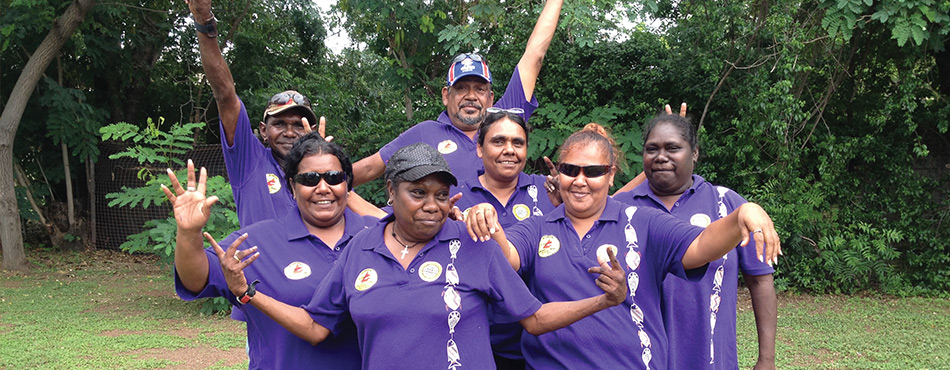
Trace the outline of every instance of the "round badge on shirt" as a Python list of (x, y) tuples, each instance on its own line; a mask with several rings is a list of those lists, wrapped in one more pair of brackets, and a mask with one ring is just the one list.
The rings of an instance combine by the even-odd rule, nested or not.
[(599, 264), (608, 263), (608, 265), (610, 260), (607, 251), (608, 249), (612, 250), (614, 256), (617, 256), (618, 250), (616, 246), (609, 244), (605, 244), (598, 247), (596, 252), (597, 260)]
[(359, 291), (364, 291), (372, 287), (378, 280), (378, 276), (375, 270), (371, 268), (366, 268), (360, 272), (355, 282), (355, 289)]
[(303, 279), (311, 275), (311, 268), (306, 264), (302, 262), (293, 262), (284, 268), (284, 273), (287, 278), (293, 280), (298, 280)]
[(559, 240), (553, 235), (545, 235), (541, 237), (539, 244), (539, 249), (538, 253), (540, 257), (548, 257), (558, 252), (560, 245)]
[(690, 216), (690, 224), (696, 226), (703, 227), (707, 227), (711, 222), (711, 218), (707, 215), (702, 213), (698, 213)]
[(270, 194), (275, 194), (281, 189), (281, 185), (279, 177), (277, 175), (270, 173), (266, 174), (266, 178), (268, 189)]
[(449, 154), (454, 152), (458, 149), (458, 145), (454, 141), (450, 140), (445, 140), (440, 142), (438, 146), (438, 151), (442, 154)]
[(433, 261), (429, 261), (424, 263), (423, 263), (419, 269), (419, 277), (424, 281), (428, 282), (432, 282), (438, 279), (441, 275), (443, 267), (437, 262)]
[(529, 217), (531, 212), (530, 208), (524, 204), (516, 204), (513, 208), (513, 212), (515, 216), (518, 221), (522, 221)]

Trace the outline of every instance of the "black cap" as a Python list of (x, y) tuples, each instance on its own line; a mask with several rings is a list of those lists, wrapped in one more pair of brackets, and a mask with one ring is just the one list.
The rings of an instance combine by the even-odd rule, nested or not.
[(442, 172), (446, 174), (450, 179), (451, 184), (457, 186), (457, 180), (444, 158), (436, 149), (429, 145), (424, 143), (415, 143), (401, 148), (394, 153), (390, 158), (386, 166), (385, 175), (387, 180), (415, 181), (434, 173)]

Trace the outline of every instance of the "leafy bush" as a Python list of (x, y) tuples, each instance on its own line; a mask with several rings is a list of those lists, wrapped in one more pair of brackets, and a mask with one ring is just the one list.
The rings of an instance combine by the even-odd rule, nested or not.
[[(167, 132), (160, 130), (164, 119), (160, 118), (158, 122), (148, 119), (146, 127), (141, 128), (128, 123), (116, 123), (100, 128), (104, 140), (116, 140), (132, 144), (126, 150), (110, 155), (110, 159), (128, 157), (136, 160), (142, 167), (137, 174), (138, 178), (147, 182), (144, 186), (135, 188), (123, 187), (121, 192), (106, 194), (110, 207), (147, 208), (151, 205), (159, 205), (167, 200), (160, 188), (160, 184), (170, 185), (165, 177), (164, 168), (181, 168), (174, 173), (183, 185), (188, 177), (185, 163), (180, 159), (192, 146), (192, 133), (204, 127), (204, 123), (173, 124)], [(119, 248), (129, 253), (151, 253), (160, 257), (160, 263), (169, 266), (173, 265), (177, 227), (172, 211), (169, 217), (146, 221), (141, 232), (131, 235)], [(203, 230), (214, 235), (227, 235), (240, 229), (230, 185), (223, 176), (211, 176), (207, 182), (207, 194), (218, 196), (219, 202), (211, 210), (210, 220)], [(206, 300), (201, 309), (202, 313), (208, 314), (229, 309), (230, 305), (223, 297)]]

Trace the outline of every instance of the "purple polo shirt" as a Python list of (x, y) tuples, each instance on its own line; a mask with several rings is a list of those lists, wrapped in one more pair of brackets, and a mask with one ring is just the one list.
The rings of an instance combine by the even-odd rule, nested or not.
[(236, 206), (240, 225), (245, 227), (263, 220), (275, 219), (287, 213), (294, 213), (297, 207), (291, 192), (288, 188), (280, 165), (274, 157), (270, 148), (265, 147), (254, 133), (243, 101), (241, 107), (235, 131), (233, 145), (228, 145), (223, 126), (219, 124), (222, 148)]
[(463, 369), (495, 369), (489, 341), (488, 318), (490, 314), (501, 323), (518, 321), (535, 313), (542, 305), (528, 291), (494, 242), (473, 242), (461, 222), (447, 220), (439, 233), (420, 250), (406, 270), (383, 243), (385, 225), (394, 218), (390, 215), (374, 226), (358, 234), (315, 293), (311, 302), (305, 307), (315, 321), (337, 334), (346, 318), (350, 316), (356, 325), (364, 369), (445, 369), (453, 359)]
[[(388, 162), (389, 158), (401, 147), (419, 142), (424, 142), (438, 149), (448, 163), (454, 175), (459, 178), (467, 177), (484, 167), (481, 161), (476, 154), (476, 142), (453, 125), (446, 111), (443, 111), (435, 122), (430, 120), (419, 123), (405, 131), (396, 138), (381, 148), (379, 152), (384, 162)], [(519, 70), (516, 66), (504, 95), (492, 105), (499, 108), (520, 108), (525, 111), (524, 117), (526, 122), (538, 105), (535, 94), (530, 101), (526, 100)]]
[[(662, 280), (670, 273), (686, 277), (681, 259), (690, 244), (703, 230), (651, 208), (629, 206), (608, 198), (604, 211), (587, 234), (579, 238), (562, 205), (543, 217), (530, 218), (505, 231), (508, 239), (519, 252), (521, 260), (520, 274), (524, 277), (531, 292), (542, 302), (569, 301), (601, 295), (603, 291), (594, 283), (597, 275), (587, 272), (588, 268), (598, 265), (597, 254), (606, 256), (606, 248), (617, 248), (617, 257), (626, 273), (631, 293), (623, 303), (596, 313), (565, 328), (538, 336), (523, 333), (522, 347), (528, 368), (537, 369), (665, 369), (667, 362), (667, 341), (660, 308)], [(702, 267), (690, 271), (690, 277), (705, 272)]]
[[(471, 206), (483, 203), (490, 203), (498, 213), (498, 220), (502, 227), (506, 229), (518, 222), (531, 217), (540, 217), (551, 212), (555, 208), (551, 202), (544, 188), (547, 176), (520, 173), (515, 191), (508, 200), (507, 204), (503, 206), (497, 198), (481, 184), (477, 175), (461, 181), (457, 189), (464, 196), (455, 204), (466, 213)], [(520, 347), (520, 339), (523, 328), (518, 322), (508, 324), (492, 324), (491, 329), (492, 348), (496, 355), (511, 359), (522, 359), (523, 355)], [(476, 175), (484, 174), (484, 170), (479, 170)]]
[[(310, 301), (316, 288), (343, 252), (353, 236), (366, 227), (375, 223), (376, 218), (360, 216), (347, 209), (344, 214), (345, 224), (343, 236), (332, 249), (316, 236), (310, 234), (297, 212), (284, 215), (281, 219), (263, 221), (237, 231), (219, 243), (223, 248), (229, 246), (237, 237), (246, 232), (249, 236), (239, 248), (243, 250), (255, 246), (259, 247), (260, 257), (244, 270), (248, 282), (260, 280), (257, 289), (279, 301), (294, 306), (300, 306)], [(223, 296), (246, 317), (250, 364), (250, 369), (294, 369), (309, 368), (318, 363), (325, 369), (360, 369), (360, 359), (355, 329), (352, 324), (341, 324), (341, 329), (333, 336), (317, 346), (313, 346), (288, 331), (252, 306), (240, 304), (228, 288), (217, 255), (209, 247), (206, 251), (209, 267), (208, 285), (201, 292), (194, 294), (185, 289), (175, 271), (175, 285), (177, 294), (184, 300)]]
[[(739, 270), (748, 275), (764, 275), (773, 273), (774, 269), (766, 263), (758, 261), (755, 251), (755, 244), (753, 239), (746, 247), (736, 247), (723, 258), (709, 264), (706, 273), (699, 282), (687, 281), (675, 276), (668, 276), (663, 282), (663, 315), (670, 344), (670, 367), (674, 369), (737, 369), (736, 326), (737, 282)], [(646, 182), (628, 192), (615, 195), (614, 199), (632, 205), (655, 208), (694, 225), (703, 227), (727, 215), (748, 201), (730, 189), (708, 183), (701, 176), (693, 174), (693, 184), (668, 211)]]

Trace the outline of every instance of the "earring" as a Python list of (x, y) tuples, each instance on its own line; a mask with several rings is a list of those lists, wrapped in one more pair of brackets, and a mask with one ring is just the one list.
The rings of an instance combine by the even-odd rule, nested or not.
[(387, 205), (390, 206), (394, 205), (393, 204), (393, 199), (391, 198), (390, 197), (387, 201)]

